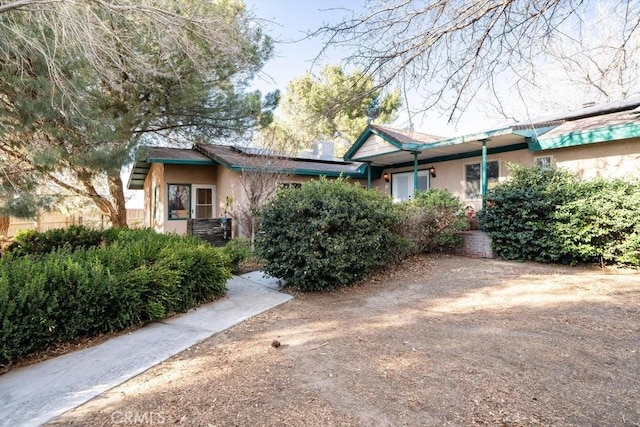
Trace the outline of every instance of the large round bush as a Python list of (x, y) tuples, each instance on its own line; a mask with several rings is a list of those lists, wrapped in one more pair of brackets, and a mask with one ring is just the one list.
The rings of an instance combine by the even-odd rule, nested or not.
[(264, 270), (271, 275), (285, 279), (293, 287), (306, 291), (328, 290), (350, 283), (390, 261), (393, 257), (395, 247), (400, 239), (393, 234), (392, 229), (397, 220), (397, 215), (390, 198), (377, 191), (364, 189), (358, 185), (349, 183), (342, 179), (334, 180), (321, 179), (307, 182), (299, 188), (282, 189), (268, 202), (261, 212), (261, 236), (258, 242), (258, 250), (266, 262)]

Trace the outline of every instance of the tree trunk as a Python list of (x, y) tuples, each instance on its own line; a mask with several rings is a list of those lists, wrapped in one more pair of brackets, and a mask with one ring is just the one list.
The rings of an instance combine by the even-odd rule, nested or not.
[(128, 228), (127, 219), (126, 203), (124, 194), (123, 183), (119, 174), (115, 174), (109, 173), (107, 177), (109, 187), (109, 191), (114, 202), (113, 209), (110, 210), (109, 215), (113, 227)]
[(0, 236), (6, 236), (8, 235), (8, 231), (10, 224), (10, 217), (8, 216), (0, 216)]

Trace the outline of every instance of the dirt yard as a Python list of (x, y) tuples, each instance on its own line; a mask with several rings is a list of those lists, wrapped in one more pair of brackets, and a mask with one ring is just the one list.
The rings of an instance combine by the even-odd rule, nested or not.
[(639, 426), (640, 418), (640, 274), (634, 271), (575, 268), (443, 256), (436, 258), (418, 258), (349, 289), (328, 294), (297, 294), (295, 299), (205, 341), (52, 422), (56, 425), (171, 424), (201, 426), (323, 426), (558, 425)]

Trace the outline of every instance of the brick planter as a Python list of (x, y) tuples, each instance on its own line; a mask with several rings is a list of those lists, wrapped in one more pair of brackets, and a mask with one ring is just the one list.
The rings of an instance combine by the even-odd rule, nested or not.
[(457, 254), (470, 257), (479, 258), (492, 258), (494, 257), (491, 246), (491, 238), (483, 232), (478, 230), (471, 230), (469, 231), (464, 231), (459, 233), (463, 239), (463, 244), (456, 252)]

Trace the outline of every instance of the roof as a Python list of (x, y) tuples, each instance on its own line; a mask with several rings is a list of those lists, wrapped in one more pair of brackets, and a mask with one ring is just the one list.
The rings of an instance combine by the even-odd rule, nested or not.
[(344, 156), (345, 161), (358, 160), (372, 161), (366, 155), (361, 159), (356, 157), (357, 153), (369, 139), (373, 135), (377, 136), (389, 144), (389, 148), (385, 154), (398, 153), (402, 153), (402, 144), (410, 142), (424, 143), (438, 140), (442, 138), (437, 136), (423, 133), (396, 129), (390, 127), (372, 124), (368, 124), (364, 131), (360, 135), (353, 145), (349, 149)]
[(561, 148), (580, 145), (617, 140), (640, 137), (640, 110), (636, 109), (616, 112), (601, 115), (582, 118), (565, 122), (539, 136), (531, 145), (531, 150), (536, 151)]
[[(623, 139), (627, 138), (640, 137), (640, 124), (637, 120), (640, 106), (640, 95), (624, 100), (542, 117), (526, 122), (515, 123), (511, 125), (451, 138), (443, 138), (432, 135), (398, 130), (378, 125), (368, 125), (345, 155), (345, 160), (369, 161), (374, 165), (399, 167), (412, 165), (416, 162), (423, 164), (480, 156), (483, 145), (486, 145), (489, 154), (526, 149), (535, 151)], [(371, 139), (372, 134), (382, 139)]]
[[(143, 189), (145, 179), (153, 163), (193, 165), (220, 165), (235, 171), (239, 171), (255, 169), (275, 170), (296, 175), (321, 176), (343, 176), (355, 178), (367, 178), (367, 164), (359, 162), (348, 162), (341, 160), (311, 159), (265, 153), (250, 148), (225, 145), (197, 143), (190, 149), (186, 149), (163, 147), (140, 147), (136, 154), (136, 159), (128, 183), (128, 189)], [(377, 178), (381, 175), (381, 170), (375, 169), (372, 172), (372, 177)]]
[[(265, 158), (272, 159), (273, 169), (298, 175), (329, 176), (337, 176), (342, 175), (361, 178), (366, 177), (366, 163), (320, 159), (312, 159), (281, 155), (279, 156), (256, 154), (249, 150), (240, 147), (212, 144), (196, 144), (195, 148), (207, 156), (232, 170), (245, 170), (253, 168), (261, 168), (265, 166)], [(270, 169), (268, 162), (265, 168)]]
[(192, 149), (184, 149), (164, 147), (154, 147), (144, 146), (139, 148), (136, 154), (136, 160), (132, 168), (128, 183), (127, 188), (132, 189), (143, 189), (145, 179), (153, 163), (178, 164), (207, 165), (217, 164), (206, 156)]
[(424, 142), (422, 143), (430, 142), (442, 139), (442, 137), (434, 135), (419, 132), (404, 130), (397, 129), (385, 126), (377, 125), (370, 124), (369, 127), (374, 130), (391, 138), (400, 143), (415, 142)]

